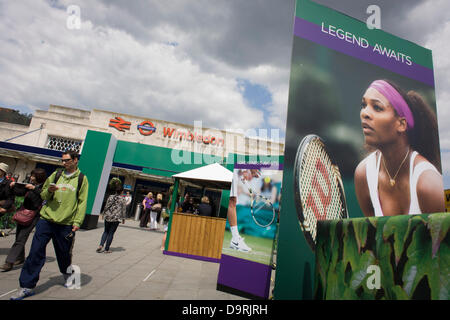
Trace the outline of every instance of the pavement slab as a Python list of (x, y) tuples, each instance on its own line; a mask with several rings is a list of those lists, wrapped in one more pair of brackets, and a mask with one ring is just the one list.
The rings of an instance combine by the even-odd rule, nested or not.
[[(52, 242), (47, 245), (47, 257), (46, 262), (40, 274), (40, 279), (35, 290), (36, 294), (26, 299), (35, 300), (194, 300), (198, 299), (207, 300), (247, 300), (244, 298), (216, 290), (217, 279), (219, 264), (168, 255), (164, 255), (160, 249), (162, 239), (164, 234), (161, 229), (156, 231), (147, 229), (139, 228), (139, 222), (131, 219), (120, 225), (114, 237), (109, 254), (96, 252), (103, 230), (103, 221), (99, 221), (97, 229), (77, 231), (73, 254), (73, 265), (79, 266), (81, 274), (81, 284), (80, 289), (68, 289), (63, 286), (64, 281), (58, 267)], [(9, 272), (0, 272), (0, 300), (8, 300), (17, 290), (19, 286), (18, 280), (22, 266), (17, 266)], [(15, 234), (0, 238), (0, 264), (4, 261), (15, 239)], [(27, 242), (25, 249), (28, 255), (34, 233), (32, 233)]]

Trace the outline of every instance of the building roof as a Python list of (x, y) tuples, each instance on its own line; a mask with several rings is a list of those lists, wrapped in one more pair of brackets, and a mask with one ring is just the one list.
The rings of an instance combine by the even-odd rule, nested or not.
[(184, 180), (207, 187), (215, 187), (221, 189), (229, 189), (231, 185), (233, 174), (231, 171), (225, 168), (221, 165), (217, 163), (213, 163), (199, 168), (173, 175), (172, 177)]

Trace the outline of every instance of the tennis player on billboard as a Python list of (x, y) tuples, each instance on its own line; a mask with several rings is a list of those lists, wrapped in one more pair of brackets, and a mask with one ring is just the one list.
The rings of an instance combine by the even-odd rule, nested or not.
[(229, 204), (227, 214), (228, 221), (230, 225), (230, 230), (232, 234), (232, 238), (230, 242), (230, 248), (235, 249), (242, 252), (250, 252), (252, 249), (245, 243), (244, 238), (240, 236), (238, 229), (237, 220), (237, 210), (236, 210), (238, 191), (238, 184), (240, 179), (245, 181), (249, 181), (256, 177), (260, 177), (260, 170), (251, 169), (249, 170), (235, 170), (233, 174), (232, 187), (231, 185)]
[(439, 151), (438, 132), (436, 116), (432, 110), (417, 92), (413, 91), (405, 92), (395, 84), (388, 80), (375, 80), (363, 94), (360, 115), (365, 142), (368, 147), (375, 150), (359, 163), (355, 171), (355, 185), (356, 195), (360, 206), (365, 216), (388, 216), (406, 214), (414, 214), (444, 212), (445, 208)]

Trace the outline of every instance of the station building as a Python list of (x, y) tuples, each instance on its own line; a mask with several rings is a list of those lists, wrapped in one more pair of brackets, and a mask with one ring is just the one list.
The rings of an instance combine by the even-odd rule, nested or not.
[[(18, 181), (26, 181), (31, 171), (37, 167), (44, 168), (50, 175), (60, 164), (61, 153), (67, 149), (75, 150), (82, 154), (87, 132), (100, 132), (113, 135), (117, 140), (131, 146), (126, 153), (134, 152), (133, 159), (142, 159), (136, 162), (125, 160), (120, 160), (113, 162), (110, 175), (121, 179), (126, 189), (131, 191), (133, 202), (128, 213), (130, 217), (135, 216), (138, 206), (149, 191), (166, 194), (173, 182), (172, 175), (213, 162), (225, 163), (230, 155), (242, 155), (251, 156), (261, 154), (280, 156), (284, 153), (284, 144), (266, 139), (245, 137), (244, 132), (234, 132), (202, 127), (201, 120), (191, 125), (96, 109), (86, 110), (54, 105), (50, 105), (47, 110), (36, 110), (28, 126), (5, 122), (0, 122), (0, 161), (8, 164), (11, 171)], [(191, 184), (181, 187), (180, 193), (188, 192), (198, 199), (204, 194), (215, 200), (216, 208), (220, 206), (220, 190), (203, 190)], [(130, 154), (122, 154), (119, 159), (128, 159)], [(193, 157), (187, 159), (186, 153)]]

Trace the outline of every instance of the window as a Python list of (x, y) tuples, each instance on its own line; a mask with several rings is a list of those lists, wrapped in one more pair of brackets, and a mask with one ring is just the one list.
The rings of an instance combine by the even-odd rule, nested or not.
[(48, 139), (47, 144), (47, 148), (50, 149), (60, 151), (72, 150), (75, 151), (79, 153), (81, 148), (82, 141), (66, 138), (49, 136)]

